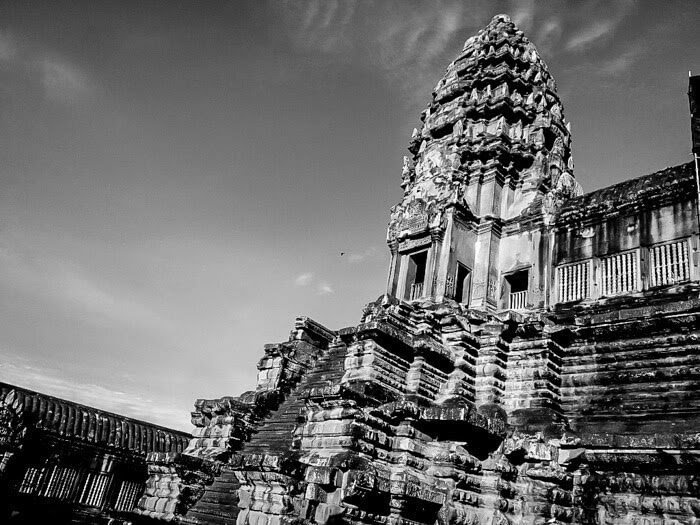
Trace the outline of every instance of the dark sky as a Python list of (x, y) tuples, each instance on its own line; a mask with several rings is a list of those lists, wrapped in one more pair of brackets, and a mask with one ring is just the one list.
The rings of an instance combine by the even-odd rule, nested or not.
[(286, 340), (296, 315), (307, 315), (334, 329), (358, 323), (363, 305), (384, 292), (388, 258), (384, 235), (390, 206), (399, 201), (402, 155), (431, 91), (466, 39), (500, 12), (509, 14), (536, 45), (554, 76), (572, 129), (576, 176), (587, 191), (690, 160), (687, 70), (700, 71), (700, 1), (565, 1), (548, 2), (386, 1), (66, 2), (0, 1), (0, 379), (173, 427), (189, 429), (188, 416), (195, 398), (236, 395), (255, 386), (256, 365), (265, 343)]

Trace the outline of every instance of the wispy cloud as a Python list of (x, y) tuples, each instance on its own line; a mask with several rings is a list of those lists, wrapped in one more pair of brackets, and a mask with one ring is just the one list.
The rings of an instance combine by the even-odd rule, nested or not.
[[(372, 36), (373, 40), (371, 59), (376, 65), (384, 70), (391, 80), (396, 81), (398, 86), (407, 85), (414, 89), (425, 90), (425, 83), (432, 84), (438, 79), (432, 77), (435, 72), (418, 67), (441, 56), (452, 42), (462, 32), (463, 26), (474, 18), (467, 16), (467, 6), (463, 3), (441, 4), (439, 8), (425, 12), (406, 10), (404, 16), (390, 18), (381, 27), (377, 27), (378, 33)], [(424, 76), (423, 71), (430, 76)]]
[(14, 39), (11, 35), (6, 32), (0, 31), (0, 63), (5, 62), (10, 62), (16, 59), (17, 55), (17, 47)]
[(325, 52), (337, 52), (345, 49), (352, 43), (348, 30), (349, 25), (354, 16), (359, 3), (339, 0), (313, 0), (302, 3), (290, 0), (279, 4), (287, 18), (294, 23), (293, 35), (298, 44), (305, 46), (318, 48)]
[(294, 282), (296, 286), (303, 287), (310, 285), (314, 278), (314, 274), (309, 272), (301, 274), (295, 278)]
[(567, 50), (579, 52), (585, 50), (597, 41), (608, 35), (613, 30), (616, 24), (613, 20), (604, 20), (602, 21), (597, 21), (572, 37), (568, 42), (566, 46)]
[(357, 264), (362, 262), (368, 259), (375, 257), (379, 252), (376, 246), (372, 246), (361, 252), (353, 252), (349, 254), (347, 259), (350, 264)]
[(332, 285), (325, 281), (319, 281), (314, 274), (310, 272), (306, 272), (297, 276), (294, 281), (295, 286), (300, 287), (312, 287), (318, 295), (328, 295), (334, 293)]
[(627, 71), (638, 61), (641, 56), (641, 50), (638, 48), (634, 48), (629, 50), (602, 63), (599, 68), (598, 72), (604, 76), (611, 76), (618, 75)]
[(66, 103), (73, 103), (84, 99), (92, 94), (93, 87), (86, 74), (77, 67), (64, 59), (53, 57), (45, 57), (38, 61), (38, 66), (41, 73), (41, 81), (45, 91), (47, 98)]
[(320, 295), (326, 295), (333, 294), (334, 290), (330, 284), (324, 282), (319, 284), (317, 287), (317, 293)]
[(286, 21), (286, 27), (295, 45), (332, 54), (340, 59), (346, 59), (345, 52), (351, 50), (367, 64), (379, 68), (392, 83), (407, 94), (419, 93), (422, 101), (427, 86), (435, 82), (434, 71), (428, 72), (417, 66), (442, 55), (458, 35), (469, 33), (463, 29), (467, 25), (474, 29), (475, 20), (484, 17), (487, 10), (482, 6), (469, 6), (463, 2), (437, 1), (434, 9), (406, 9), (402, 2), (391, 0), (379, 3), (343, 2), (336, 0), (314, 0), (306, 3), (292, 2), (280, 2), (281, 15)]
[(561, 18), (555, 16), (551, 16), (542, 23), (536, 35), (536, 44), (540, 51), (549, 55), (556, 49), (560, 42), (563, 31), (563, 27)]
[(0, 277), (7, 286), (25, 293), (33, 294), (53, 302), (59, 306), (64, 313), (79, 315), (82, 319), (101, 324), (105, 320), (125, 325), (145, 327), (149, 329), (167, 332), (172, 329), (172, 323), (141, 299), (135, 291), (96, 280), (77, 265), (45, 255), (39, 256), (20, 246), (11, 246), (7, 239), (0, 246), (0, 262), (3, 268)]
[(0, 66), (18, 71), (25, 69), (33, 72), (31, 78), (40, 84), (47, 99), (70, 104), (85, 100), (95, 92), (95, 83), (83, 69), (66, 57), (49, 50), (42, 50), (31, 43), (17, 38), (13, 35), (5, 31), (0, 31)]
[(104, 386), (59, 377), (52, 371), (17, 361), (16, 355), (9, 358), (4, 357), (0, 365), (0, 380), (11, 384), (115, 413), (126, 414), (132, 417), (169, 427), (173, 427), (187, 431), (191, 430), (187, 420), (188, 411), (186, 407), (165, 404), (140, 395), (135, 392), (127, 392), (111, 389)]
[(104, 317), (112, 321), (128, 324), (145, 324), (149, 326), (161, 326), (169, 324), (166, 320), (151, 308), (122, 292), (109, 290), (84, 275), (71, 271), (64, 271), (55, 276), (56, 289), (63, 299), (74, 304), (81, 309), (96, 315)]
[[(613, 36), (617, 28), (630, 13), (635, 4), (631, 1), (625, 1), (612, 4), (614, 10), (606, 9), (590, 8), (590, 12), (586, 13), (579, 13), (583, 16), (589, 16), (591, 20), (590, 24), (586, 26), (578, 32), (574, 32), (566, 44), (566, 50), (573, 52), (582, 52), (587, 50), (591, 47), (606, 42), (609, 38)], [(604, 5), (608, 7), (608, 2)], [(605, 16), (601, 18), (601, 14)]]
[[(436, 0), (434, 8), (407, 9), (397, 0), (387, 0), (381, 3), (343, 2), (336, 0), (314, 0), (306, 3), (288, 2), (280, 4), (290, 37), (296, 46), (331, 54), (341, 60), (358, 59), (381, 70), (394, 89), (402, 90), (402, 96), (409, 104), (425, 100), (426, 94), (438, 79), (445, 64), (459, 49), (460, 37), (468, 37), (484, 26), (498, 11), (493, 4), (486, 2), (467, 3), (447, 0)], [(546, 57), (559, 53), (578, 53), (607, 42), (633, 10), (634, 1), (622, 0), (611, 6), (604, 2), (577, 3), (560, 8), (542, 4), (532, 0), (510, 0), (502, 7), (520, 29), (524, 31)], [(616, 64), (611, 64), (610, 68), (623, 67), (624, 58), (620, 58)]]

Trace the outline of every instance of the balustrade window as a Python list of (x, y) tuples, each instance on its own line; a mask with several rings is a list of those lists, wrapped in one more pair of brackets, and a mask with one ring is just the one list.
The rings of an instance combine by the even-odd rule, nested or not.
[(144, 488), (144, 484), (136, 481), (123, 481), (120, 486), (119, 492), (117, 498), (114, 508), (117, 511), (132, 511), (136, 505), (138, 499)]
[(52, 465), (40, 468), (31, 467), (27, 469), (19, 488), (20, 493), (40, 496), (50, 498), (54, 498), (66, 501), (71, 501), (74, 499), (76, 490), (81, 477), (81, 471), (75, 468)]
[(64, 467), (59, 469), (57, 484), (50, 495), (63, 500), (69, 500), (73, 497), (79, 477), (79, 471), (73, 468)]
[(650, 287), (668, 285), (685, 281), (690, 278), (690, 270), (688, 244), (686, 240), (683, 240), (672, 243), (651, 247), (649, 251), (649, 261)]
[(589, 262), (583, 262), (559, 267), (557, 268), (558, 298), (558, 302), (569, 302), (583, 299), (589, 296)]
[(86, 478), (79, 500), (79, 503), (89, 506), (95, 507), (99, 507), (102, 505), (108, 486), (111, 477), (109, 474), (93, 473), (89, 473)]
[(25, 474), (19, 488), (19, 492), (25, 494), (34, 494), (38, 493), (43, 477), (45, 469), (41, 468), (29, 467), (25, 472)]
[(53, 466), (47, 478), (46, 483), (42, 490), (41, 495), (46, 497), (55, 498), (66, 500), (70, 499), (73, 493), (78, 477), (78, 471), (72, 468), (65, 467)]
[(601, 276), (601, 295), (606, 296), (614, 295), (639, 290), (639, 269), (638, 256), (637, 252), (627, 252), (602, 258), (600, 262)]
[(514, 310), (521, 310), (527, 308), (528, 298), (528, 283), (529, 271), (527, 270), (515, 272), (505, 277), (504, 282), (504, 290), (506, 294), (507, 302), (507, 308)]

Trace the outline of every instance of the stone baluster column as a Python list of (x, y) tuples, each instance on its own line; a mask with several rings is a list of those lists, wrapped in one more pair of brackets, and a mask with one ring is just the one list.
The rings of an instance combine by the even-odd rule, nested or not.
[(438, 275), (440, 270), (441, 252), (441, 244), (444, 237), (444, 231), (440, 228), (432, 228), (430, 231), (431, 244), (430, 246), (425, 276), (424, 291), (425, 296), (435, 297), (440, 294), (444, 294), (444, 276), (441, 284)]

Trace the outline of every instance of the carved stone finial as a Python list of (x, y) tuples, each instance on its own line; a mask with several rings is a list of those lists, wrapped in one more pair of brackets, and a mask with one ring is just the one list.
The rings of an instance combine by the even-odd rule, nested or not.
[(509, 15), (505, 14), (496, 14), (492, 19), (492, 23), (502, 22), (505, 23), (512, 23), (512, 21)]

